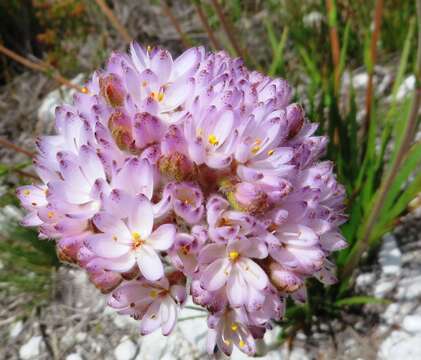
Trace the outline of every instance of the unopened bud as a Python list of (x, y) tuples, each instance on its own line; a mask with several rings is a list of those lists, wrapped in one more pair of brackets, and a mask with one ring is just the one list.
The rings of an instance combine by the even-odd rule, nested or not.
[(162, 174), (172, 180), (181, 181), (190, 179), (193, 175), (194, 168), (192, 163), (186, 155), (176, 152), (165, 156), (162, 156), (159, 160), (159, 167), (161, 174)]
[(123, 105), (125, 96), (125, 92), (120, 80), (119, 80), (115, 74), (111, 74), (103, 78), (100, 78), (99, 82), (101, 95), (103, 96), (108, 104), (113, 107), (119, 107)]

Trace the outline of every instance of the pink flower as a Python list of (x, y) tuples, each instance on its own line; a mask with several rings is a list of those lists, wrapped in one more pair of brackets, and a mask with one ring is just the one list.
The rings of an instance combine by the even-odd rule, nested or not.
[(108, 305), (116, 309), (121, 314), (127, 314), (140, 321), (140, 331), (142, 335), (148, 334), (161, 327), (163, 336), (169, 335), (175, 326), (180, 308), (184, 303), (187, 295), (185, 287), (177, 284), (171, 285), (166, 277), (156, 282), (150, 282), (142, 279), (133, 281), (125, 282), (111, 293), (108, 300)]
[(247, 325), (244, 324), (244, 319), (234, 310), (226, 310), (224, 312), (209, 316), (208, 321), (209, 329), (207, 343), (208, 352), (210, 355), (214, 353), (216, 346), (229, 357), (231, 355), (234, 345), (243, 352), (249, 355), (253, 355), (256, 350), (256, 346), (253, 335)]
[(126, 206), (132, 206), (127, 221), (108, 214), (107, 212), (101, 212), (94, 216), (93, 221), (94, 225), (102, 232), (90, 236), (85, 239), (85, 244), (91, 251), (105, 260), (100, 261), (106, 269), (122, 272), (129, 271), (136, 263), (139, 268), (141, 273), (149, 280), (153, 281), (158, 280), (164, 276), (164, 270), (162, 262), (157, 252), (169, 249), (173, 243), (176, 231), (174, 224), (163, 224), (153, 231), (153, 211), (152, 206), (147, 198), (142, 195), (137, 197), (132, 204), (126, 204)]
[(186, 283), (194, 301), (209, 313), (209, 351), (219, 350), (230, 355), (234, 345), (250, 356), (256, 351), (254, 339), (261, 338), (273, 322), (283, 316), (287, 296), (300, 303), (306, 301), (305, 279), (314, 277), (329, 285), (336, 280), (334, 263), (328, 259), (331, 253), (348, 245), (338, 229), (346, 220), (344, 213), (345, 189), (336, 181), (332, 163), (318, 161), (326, 150), (327, 138), (314, 135), (318, 126), (309, 122), (300, 104), (291, 104), (292, 90), (285, 80), (270, 78), (255, 71), (250, 72), (240, 59), (232, 59), (225, 52), (207, 53), (202, 47), (189, 49), (174, 60), (166, 49), (146, 47), (132, 43), (129, 54), (113, 53), (103, 70), (95, 72), (83, 91), (75, 95), (72, 104), (56, 108), (56, 134), (36, 140), (38, 151), (34, 165), (41, 182), (17, 189), (17, 196), (28, 213), (22, 222), (26, 226), (37, 226), (41, 238), (54, 239), (61, 259), (78, 265), (86, 271), (92, 283), (103, 293), (113, 292), (108, 301), (110, 306), (139, 320), (142, 335), (161, 328), (164, 335), (169, 334), (175, 325), (179, 311), (187, 296)]
[(248, 239), (244, 237), (231, 241), (227, 244), (209, 244), (204, 247), (199, 256), (199, 264), (205, 266), (201, 272), (201, 285), (209, 291), (215, 291), (226, 285), (226, 293), (231, 306), (236, 307), (246, 304), (252, 293), (248, 288), (263, 290), (268, 284), (268, 279), (266, 274), (261, 267), (254, 262), (251, 258), (264, 259), (268, 254), (265, 243), (252, 242)]

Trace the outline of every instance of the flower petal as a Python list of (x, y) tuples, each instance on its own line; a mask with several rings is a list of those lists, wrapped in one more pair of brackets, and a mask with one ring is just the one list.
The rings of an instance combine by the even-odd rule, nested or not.
[(147, 280), (154, 281), (158, 280), (164, 276), (164, 270), (162, 262), (160, 258), (153, 248), (145, 244), (139, 248), (136, 255), (137, 263), (142, 274)]
[(128, 218), (130, 231), (139, 233), (142, 239), (147, 239), (150, 235), (152, 231), (153, 223), (153, 209), (151, 204), (145, 196), (141, 195), (141, 196), (136, 197), (134, 205), (131, 213), (130, 213)]
[(201, 276), (201, 285), (206, 289), (210, 291), (214, 291), (219, 289), (224, 286), (228, 279), (231, 272), (231, 268), (232, 268), (231, 264), (227, 259), (223, 258), (224, 259), (218, 259), (213, 262), (204, 269)]
[(166, 250), (170, 248), (174, 242), (176, 231), (175, 225), (171, 224), (163, 224), (156, 229), (150, 236), (147, 241), (150, 246), (157, 250)]

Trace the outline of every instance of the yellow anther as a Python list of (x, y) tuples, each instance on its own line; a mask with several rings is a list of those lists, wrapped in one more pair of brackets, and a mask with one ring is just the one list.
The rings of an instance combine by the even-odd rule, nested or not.
[(31, 191), (27, 189), (23, 191), (23, 195), (25, 196), (29, 196), (31, 193)]
[(260, 145), (262, 142), (263, 141), (259, 138), (257, 138), (254, 143), (256, 144), (254, 145)]
[(143, 240), (138, 232), (134, 232), (132, 233), (133, 247), (136, 248), (140, 246), (144, 243), (144, 240)]
[(238, 325), (234, 323), (231, 325), (231, 330), (235, 332), (238, 330)]
[(117, 241), (118, 239), (116, 235), (113, 235), (112, 238), (112, 240)]
[(146, 87), (148, 84), (149, 83), (145, 80), (141, 83), (142, 87)]
[(55, 214), (53, 211), (48, 211), (47, 216), (49, 219), (53, 218)]
[(229, 254), (229, 257), (231, 261), (236, 261), (240, 255), (239, 252), (235, 251), (231, 251)]
[(153, 49), (152, 46), (148, 45), (146, 51), (147, 49), (147, 53), (150, 53), (152, 50)]
[(151, 96), (154, 100), (158, 102), (162, 102), (164, 98), (164, 93), (161, 91), (158, 92), (154, 91), (151, 94)]
[(242, 340), (240, 340), (239, 343), (239, 347), (241, 347), (241, 348), (245, 346), (245, 342)]
[(208, 137), (208, 141), (211, 145), (216, 146), (220, 143), (219, 142), (217, 138), (214, 134), (210, 134)]
[(81, 90), (82, 93), (87, 94), (89, 91), (87, 87), (82, 87)]
[(276, 150), (272, 149), (267, 152), (268, 156), (271, 156), (274, 152)]
[(158, 291), (154, 289), (155, 290), (151, 290), (149, 294), (150, 297), (154, 299), (157, 298), (158, 294), (159, 296), (159, 292)]
[(253, 154), (255, 154), (260, 151), (261, 147), (258, 145), (254, 146), (253, 146), (251, 151), (252, 151)]

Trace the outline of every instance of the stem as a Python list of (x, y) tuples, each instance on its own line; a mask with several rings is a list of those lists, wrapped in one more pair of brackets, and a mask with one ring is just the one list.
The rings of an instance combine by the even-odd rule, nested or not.
[(50, 76), (59, 83), (66, 86), (77, 90), (81, 92), (86, 92), (86, 89), (76, 84), (74, 84), (70, 81), (57, 72), (57, 70), (47, 63), (40, 61), (37, 63), (30, 60), (26, 58), (21, 56), (13, 51), (0, 44), (0, 53), (2, 53), (13, 60), (25, 66), (30, 69), (40, 72), (42, 72)]
[(108, 6), (104, 0), (95, 0), (95, 1), (103, 13), (108, 19), (112, 25), (115, 29), (120, 35), (126, 43), (130, 43), (132, 41), (132, 37), (129, 34), (125, 27), (123, 26), (114, 13)]
[[(374, 201), (374, 204), (368, 215), (368, 218), (363, 228), (362, 235), (350, 254), (349, 259), (341, 273), (341, 277), (344, 279), (349, 277), (354, 269), (357, 265), (363, 253), (369, 248), (371, 235), (384, 203), (389, 188), (393, 182), (398, 172), (404, 158), (414, 137), (417, 124), (417, 119), (418, 113), (421, 103), (421, 18), (421, 0), (417, 0), (418, 42), (416, 66), (415, 72), (416, 82), (416, 86), (407, 125), (405, 129), (402, 142), (395, 159), (391, 166), (391, 168), (385, 179), (381, 184)], [(382, 0), (377, 1), (382, 3)]]
[(162, 7), (165, 14), (170, 20), (173, 26), (176, 30), (179, 35), (184, 48), (188, 48), (191, 47), (191, 43), (186, 34), (182, 31), (181, 26), (179, 22), (175, 16), (173, 14), (170, 8), (167, 4), (165, 0), (160, 3), (162, 3)]
[(370, 46), (370, 65), (368, 69), (368, 73), (369, 75), (366, 94), (366, 99), (365, 103), (366, 113), (363, 129), (363, 139), (368, 132), (371, 113), (371, 109), (373, 94), (373, 83), (374, 67), (376, 63), (377, 57), (377, 43), (380, 36), (381, 24), (382, 23), (383, 7), (384, 0), (377, 0), (375, 5), (374, 24), (374, 30), (372, 34)]
[(206, 16), (203, 11), (200, 1), (196, 1), (195, 4), (196, 11), (201, 21), (203, 26), (207, 33), (209, 39), (215, 51), (221, 49), (221, 47), (208, 21)]
[(12, 171), (16, 172), (18, 175), (29, 178), (34, 179), (32, 180), (40, 181), (41, 179), (37, 176), (31, 173), (21, 170), (13, 170), (12, 168)]
[(195, 316), (183, 317), (185, 318), (181, 318), (177, 321), (180, 322), (190, 320), (201, 318), (207, 317), (205, 316), (207, 315), (193, 315)]
[(334, 0), (326, 0), (326, 5), (328, 12), (328, 16), (329, 22), (328, 20), (330, 31), (330, 37), (331, 51), (332, 59), (334, 67), (334, 84), (335, 94), (337, 94), (339, 90), (340, 72), (340, 45), (337, 27), (336, 8)]
[(236, 55), (244, 59), (245, 59), (245, 54), (238, 43), (234, 35), (233, 29), (231, 24), (229, 20), (224, 16), (223, 10), (218, 1), (219, 0), (211, 0), (212, 4), (215, 9), (222, 26), (224, 30), (227, 35), (230, 42), (235, 51)]
[(0, 138), (0, 145), (11, 149), (23, 154), (31, 158), (33, 158), (35, 154), (25, 149), (18, 146), (3, 138)]

